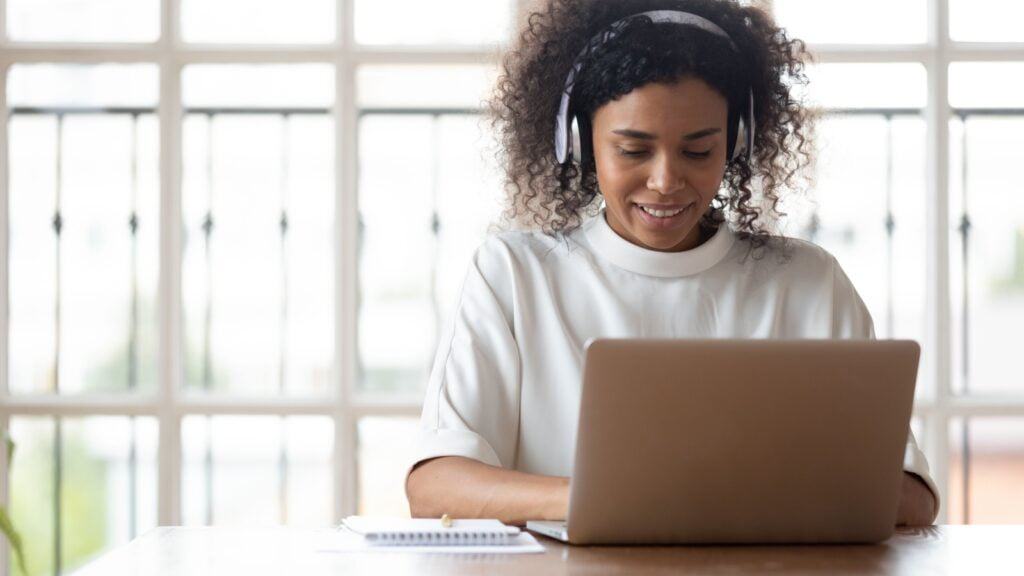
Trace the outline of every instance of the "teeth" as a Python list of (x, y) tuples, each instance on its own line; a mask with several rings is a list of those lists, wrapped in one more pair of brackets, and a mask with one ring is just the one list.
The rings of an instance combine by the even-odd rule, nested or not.
[(681, 208), (677, 210), (671, 211), (660, 210), (650, 209), (644, 206), (640, 206), (641, 209), (650, 214), (656, 217), (668, 217), (676, 215), (682, 212), (685, 208)]

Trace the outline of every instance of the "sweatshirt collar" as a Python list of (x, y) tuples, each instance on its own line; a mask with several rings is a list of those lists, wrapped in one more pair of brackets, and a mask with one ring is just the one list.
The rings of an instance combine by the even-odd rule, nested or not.
[(601, 212), (584, 224), (585, 235), (596, 253), (621, 268), (640, 274), (664, 278), (694, 275), (709, 269), (723, 259), (732, 247), (736, 236), (725, 223), (721, 224), (713, 236), (698, 247), (680, 252), (665, 252), (653, 250), (636, 245), (618, 235), (606, 221), (606, 209), (602, 208)]

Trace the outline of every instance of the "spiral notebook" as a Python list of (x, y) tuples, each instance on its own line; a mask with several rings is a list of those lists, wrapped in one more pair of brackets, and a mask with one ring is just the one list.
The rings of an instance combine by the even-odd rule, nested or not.
[(382, 546), (497, 546), (514, 544), (521, 531), (518, 527), (508, 526), (497, 520), (483, 519), (454, 519), (450, 527), (444, 527), (438, 519), (403, 519), (357, 516), (349, 516), (343, 520), (342, 525), (349, 530), (362, 536), (368, 544)]

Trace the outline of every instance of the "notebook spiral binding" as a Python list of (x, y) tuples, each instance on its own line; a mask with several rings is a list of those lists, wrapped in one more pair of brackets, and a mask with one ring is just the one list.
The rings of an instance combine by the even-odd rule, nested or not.
[(507, 533), (495, 532), (480, 532), (476, 533), (460, 532), (398, 532), (386, 534), (367, 534), (366, 538), (369, 543), (403, 546), (426, 545), (488, 545), (507, 544), (514, 536)]

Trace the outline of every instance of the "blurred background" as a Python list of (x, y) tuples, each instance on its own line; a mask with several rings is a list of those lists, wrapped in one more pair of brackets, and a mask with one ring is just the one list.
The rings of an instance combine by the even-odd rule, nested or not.
[[(330, 525), (349, 513), (407, 515), (403, 473), (439, 331), (455, 303), (468, 260), (503, 205), (498, 166), (480, 106), (497, 74), (498, 57), (533, 0), (0, 0), (0, 303), (0, 424), (16, 445), (12, 456), (0, 454), (0, 493), (24, 539), (30, 574), (63, 573), (157, 525)], [(940, 523), (1023, 523), (1024, 513), (1024, 373), (1016, 362), (1024, 346), (1024, 186), (1014, 171), (1024, 159), (1024, 5), (1014, 0), (777, 0), (761, 3), (818, 56), (804, 98), (822, 111), (812, 194), (788, 201), (785, 234), (814, 240), (837, 256), (872, 312), (878, 337), (914, 338), (924, 345), (913, 426), (943, 493)], [(17, 573), (6, 551), (0, 567)]]

